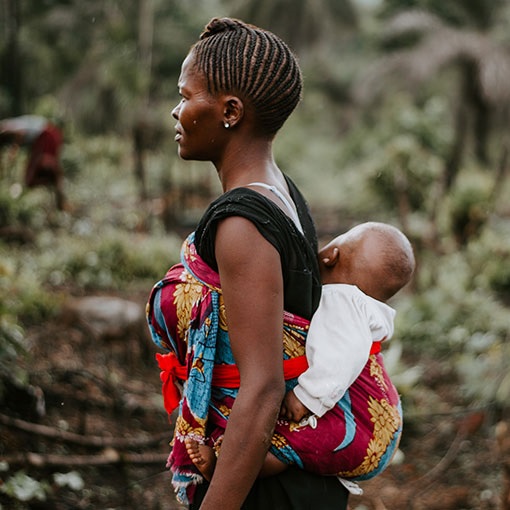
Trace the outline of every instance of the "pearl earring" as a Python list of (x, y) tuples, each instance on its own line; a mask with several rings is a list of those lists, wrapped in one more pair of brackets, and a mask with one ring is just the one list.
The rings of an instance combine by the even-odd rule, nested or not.
[(228, 129), (230, 128), (230, 124), (227, 122), (225, 122), (224, 125), (225, 128)]

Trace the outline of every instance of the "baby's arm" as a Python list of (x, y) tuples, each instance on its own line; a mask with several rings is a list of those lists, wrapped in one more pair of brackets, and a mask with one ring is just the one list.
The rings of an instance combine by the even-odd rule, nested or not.
[(348, 285), (326, 285), (323, 289), (320, 305), (312, 319), (307, 339), (306, 352), (309, 368), (298, 378), (298, 385), (292, 390), (297, 399), (313, 413), (319, 417), (334, 406), (358, 376), (368, 360), (372, 341), (372, 337), (365, 307), (359, 304), (358, 291)]
[(296, 422), (300, 422), (304, 417), (310, 414), (310, 410), (302, 404), (300, 400), (296, 396), (292, 390), (289, 390), (286, 394), (282, 403), (280, 414), (280, 418), (285, 419)]

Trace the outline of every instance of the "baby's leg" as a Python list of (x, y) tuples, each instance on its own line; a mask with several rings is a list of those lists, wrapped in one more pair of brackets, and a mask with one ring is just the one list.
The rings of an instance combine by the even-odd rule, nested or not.
[(276, 456), (269, 452), (268, 452), (264, 461), (264, 463), (259, 473), (259, 477), (262, 478), (279, 474), (287, 469), (288, 465), (279, 460)]
[(188, 455), (197, 468), (207, 481), (210, 481), (212, 477), (216, 463), (216, 456), (213, 448), (209, 446), (200, 444), (196, 440), (189, 438), (185, 438), (185, 444)]
[[(185, 443), (188, 455), (197, 468), (207, 481), (210, 481), (212, 477), (216, 463), (216, 456), (213, 448), (209, 446), (200, 444), (195, 440), (191, 438), (186, 438)], [(259, 475), (261, 478), (275, 475), (280, 473), (287, 469), (288, 466), (268, 451)]]

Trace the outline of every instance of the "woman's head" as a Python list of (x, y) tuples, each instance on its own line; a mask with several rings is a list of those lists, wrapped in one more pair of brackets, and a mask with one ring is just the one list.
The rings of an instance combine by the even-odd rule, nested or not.
[(189, 56), (192, 60), (194, 68), (203, 74), (206, 80), (208, 89), (211, 94), (228, 93), (239, 96), (247, 108), (252, 108), (257, 129), (264, 135), (273, 135), (277, 132), (300, 101), (302, 89), (302, 78), (297, 60), (285, 43), (273, 33), (231, 18), (214, 18), (206, 27), (199, 40), (192, 48)]

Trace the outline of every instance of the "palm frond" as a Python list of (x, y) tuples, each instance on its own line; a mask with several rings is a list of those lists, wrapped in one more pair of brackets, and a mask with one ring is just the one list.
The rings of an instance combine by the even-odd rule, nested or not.
[(510, 54), (491, 40), (490, 36), (477, 31), (456, 29), (446, 25), (437, 17), (423, 11), (408, 11), (395, 16), (386, 26), (383, 34), (383, 38), (396, 38), (419, 33), (421, 38), (414, 47), (394, 50), (368, 68), (355, 83), (353, 89), (354, 99), (361, 103), (369, 102), (376, 98), (390, 85), (412, 90), (435, 77), (444, 69), (460, 63), (471, 63), (475, 71), (475, 78), (480, 84), (481, 94), (489, 104), (510, 103)]

